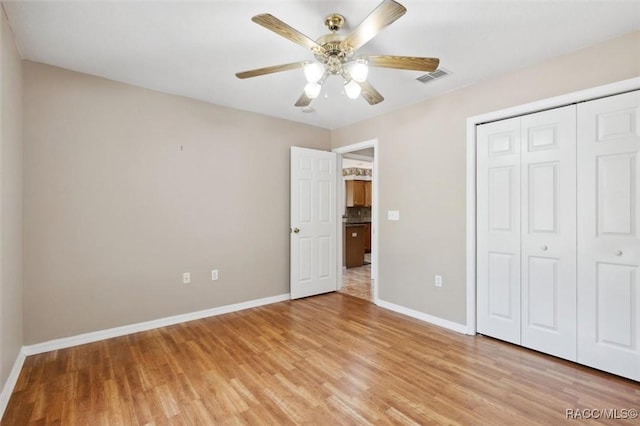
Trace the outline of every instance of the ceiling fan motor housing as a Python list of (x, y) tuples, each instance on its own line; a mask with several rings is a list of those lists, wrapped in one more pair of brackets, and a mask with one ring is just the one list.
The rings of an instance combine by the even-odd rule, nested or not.
[(340, 30), (344, 24), (345, 20), (345, 19), (342, 15), (333, 13), (335, 14), (328, 15), (325, 19), (325, 24), (329, 30), (335, 33), (336, 32)]
[(345, 37), (334, 33), (325, 35), (317, 39), (317, 43), (322, 47), (322, 50), (318, 52), (314, 52), (316, 59), (326, 66), (327, 71), (333, 74), (338, 74), (342, 72), (342, 65), (350, 59), (352, 55), (352, 52), (345, 49), (341, 44)]

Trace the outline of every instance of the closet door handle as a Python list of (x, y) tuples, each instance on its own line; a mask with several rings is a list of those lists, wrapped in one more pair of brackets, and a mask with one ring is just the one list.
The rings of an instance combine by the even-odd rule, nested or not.
[(542, 245), (541, 248), (542, 251), (546, 251), (548, 250), (548, 246), (546, 245)]
[(623, 254), (624, 253), (620, 250), (617, 250), (615, 253), (616, 256), (622, 256)]

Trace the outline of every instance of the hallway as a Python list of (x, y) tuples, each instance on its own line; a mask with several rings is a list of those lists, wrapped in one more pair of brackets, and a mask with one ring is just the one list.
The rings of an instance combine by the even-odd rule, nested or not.
[(343, 280), (342, 287), (339, 292), (372, 302), (373, 300), (373, 281), (371, 278), (371, 274), (370, 253), (365, 255), (365, 266), (346, 269), (343, 275)]

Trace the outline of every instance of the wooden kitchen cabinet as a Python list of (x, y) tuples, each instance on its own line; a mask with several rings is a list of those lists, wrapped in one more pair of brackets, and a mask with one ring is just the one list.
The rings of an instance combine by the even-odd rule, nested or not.
[(345, 250), (346, 254), (345, 259), (345, 264), (346, 268), (358, 267), (364, 264), (364, 225), (358, 225), (356, 226), (345, 226)]
[(366, 198), (364, 181), (354, 180), (347, 180), (346, 183), (346, 207), (365, 207)]
[(371, 207), (372, 203), (372, 181), (352, 180), (348, 180), (346, 183), (346, 207)]
[(364, 245), (364, 249), (365, 253), (370, 253), (371, 251), (371, 224), (367, 223), (365, 224), (364, 225), (363, 235)]
[(372, 182), (370, 181), (364, 181), (365, 202), (364, 206), (367, 207), (371, 207), (372, 205)]

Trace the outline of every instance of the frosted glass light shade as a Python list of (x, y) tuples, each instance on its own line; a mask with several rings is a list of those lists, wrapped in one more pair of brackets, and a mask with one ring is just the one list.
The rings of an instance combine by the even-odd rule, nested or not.
[(320, 94), (321, 88), (322, 87), (319, 83), (315, 82), (311, 82), (307, 83), (304, 89), (305, 94), (308, 98), (313, 99), (314, 99)]
[(304, 65), (303, 69), (307, 82), (312, 83), (318, 82), (324, 73), (324, 67), (320, 63), (315, 62)]
[(346, 82), (344, 88), (345, 88), (345, 92), (348, 98), (352, 99), (356, 99), (360, 94), (361, 92), (361, 88), (359, 84), (355, 81), (353, 80), (349, 80), (351, 81)]
[(368, 67), (365, 63), (360, 61), (357, 61), (352, 63), (349, 67), (349, 73), (352, 79), (360, 83), (365, 81), (367, 77), (368, 73)]

